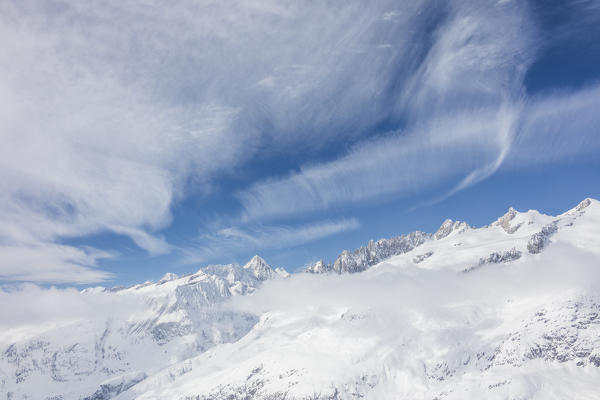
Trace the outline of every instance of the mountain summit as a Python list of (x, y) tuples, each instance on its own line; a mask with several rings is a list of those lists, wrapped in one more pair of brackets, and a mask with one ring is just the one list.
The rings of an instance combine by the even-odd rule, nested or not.
[(262, 281), (266, 280), (272, 277), (275, 271), (268, 265), (264, 259), (257, 255), (255, 255), (248, 263), (243, 266), (244, 269), (251, 271), (254, 276), (258, 279)]

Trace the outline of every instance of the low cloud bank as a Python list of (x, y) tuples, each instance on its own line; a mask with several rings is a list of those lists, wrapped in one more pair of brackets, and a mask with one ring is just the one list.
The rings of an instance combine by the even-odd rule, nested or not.
[(559, 297), (569, 292), (593, 293), (600, 288), (600, 270), (596, 256), (584, 250), (562, 243), (556, 243), (537, 258), (505, 264), (489, 265), (465, 274), (446, 270), (401, 269), (385, 264), (376, 270), (354, 275), (321, 275), (301, 274), (293, 275), (290, 279), (268, 282), (254, 295), (232, 299), (230, 306), (238, 310), (259, 314), (268, 312), (289, 313), (312, 309), (340, 310), (345, 309), (372, 310), (394, 314), (416, 311), (435, 314), (442, 318), (448, 311), (453, 313), (464, 304), (496, 306), (516, 298), (530, 298)]

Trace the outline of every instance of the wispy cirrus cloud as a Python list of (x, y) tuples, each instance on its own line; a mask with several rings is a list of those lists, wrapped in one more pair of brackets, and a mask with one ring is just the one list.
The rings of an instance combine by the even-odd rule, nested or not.
[[(157, 232), (172, 223), (171, 206), (191, 190), (195, 193), (209, 191), (215, 175), (237, 167), (259, 150), (274, 153), (298, 144), (305, 148), (319, 148), (335, 139), (355, 137), (389, 112), (381, 93), (396, 73), (393, 62), (375, 46), (382, 40), (408, 28), (401, 24), (381, 23), (381, 17), (392, 2), (348, 2), (342, 8), (328, 4), (266, 1), (173, 3), (167, 2), (112, 1), (101, 3), (49, 3), (35, 2), (0, 3), (0, 61), (4, 67), (0, 82), (0, 257), (5, 259), (0, 274), (4, 280), (95, 281), (108, 276), (95, 268), (96, 255), (62, 243), (63, 239), (110, 232), (130, 237), (139, 246), (153, 254), (168, 252), (172, 246)], [(416, 15), (417, 5), (406, 5), (407, 15)], [(364, 110), (365, 99), (371, 100), (371, 110)], [(418, 20), (404, 19), (418, 29)], [(56, 271), (47, 276), (42, 270)]]
[[(410, 77), (399, 84), (395, 106), (403, 111), (407, 128), (386, 134), (383, 138), (365, 140), (337, 159), (320, 164), (306, 163), (298, 172), (256, 183), (236, 194), (243, 208), (242, 219), (249, 221), (327, 210), (340, 205), (370, 204), (395, 198), (408, 197), (441, 186), (443, 193), (437, 195), (436, 202), (491, 176), (500, 168), (560, 159), (571, 156), (598, 152), (597, 134), (600, 124), (597, 112), (599, 95), (597, 87), (558, 93), (546, 93), (531, 97), (526, 94), (524, 83), (525, 74), (544, 43), (526, 5), (512, 2), (494, 2), (483, 8), (463, 2), (448, 7), (443, 21), (432, 36), (433, 44)], [(393, 12), (384, 16), (386, 20), (393, 20), (402, 13)]]
[(360, 228), (360, 222), (354, 218), (349, 219), (328, 220), (296, 226), (276, 226), (254, 225), (250, 227), (233, 226), (220, 229), (216, 233), (203, 235), (198, 239), (196, 244), (183, 249), (185, 263), (194, 263), (203, 262), (210, 258), (221, 257), (225, 254), (237, 254), (243, 252), (255, 252), (267, 249), (276, 249), (286, 247), (294, 247), (330, 236)]
[(600, 117), (596, 111), (600, 105), (600, 91), (596, 85), (582, 90), (547, 94), (530, 99), (522, 99), (496, 108), (470, 109), (451, 116), (430, 121), (412, 130), (394, 133), (387, 137), (358, 144), (347, 154), (331, 162), (305, 165), (301, 170), (286, 177), (259, 182), (237, 194), (243, 208), (242, 218), (247, 221), (281, 217), (329, 209), (335, 206), (376, 202), (392, 198), (407, 197), (444, 183), (453, 182), (452, 187), (434, 201), (438, 201), (490, 176), (500, 168), (513, 168), (597, 154), (600, 150), (598, 135)]
[(463, 116), (441, 120), (417, 132), (410, 132), (360, 144), (345, 156), (328, 163), (306, 166), (299, 172), (284, 178), (258, 183), (237, 195), (244, 207), (243, 219), (250, 221), (315, 211), (343, 205), (362, 203), (393, 197), (406, 196), (447, 179), (458, 181), (478, 171), (483, 176), (494, 171), (507, 143), (502, 133), (510, 137), (512, 114), (482, 112), (477, 115)]
[[(532, 62), (534, 28), (522, 29), (528, 17), (526, 8), (513, 3), (493, 3), (489, 8), (473, 6), (467, 3), (456, 3), (447, 8), (438, 28), (431, 34), (432, 45), (409, 77), (398, 83), (395, 107), (401, 110), (406, 120), (406, 128), (374, 140), (370, 139), (358, 144), (346, 154), (335, 160), (320, 164), (306, 164), (298, 173), (257, 183), (238, 194), (246, 221), (328, 209), (334, 206), (379, 201), (388, 198), (409, 196), (443, 183), (454, 182), (454, 192), (488, 177), (496, 171), (508, 154), (522, 109), (522, 80), (527, 67)], [(393, 20), (403, 14), (395, 11)], [(406, 60), (408, 69), (412, 60)], [(385, 19), (391, 19), (387, 13)]]
[[(490, 175), (510, 158), (513, 141), (534, 141), (533, 136), (520, 136), (521, 125), (533, 133), (543, 122), (543, 112), (524, 98), (523, 77), (538, 49), (539, 37), (527, 3), (507, 1), (464, 1), (445, 3), (424, 0), (400, 4), (396, 1), (346, 1), (343, 5), (292, 1), (219, 1), (187, 2), (111, 0), (100, 3), (3, 2), (0, 6), (0, 62), (4, 68), (0, 80), (0, 250), (2, 280), (99, 281), (108, 275), (95, 268), (102, 252), (66, 245), (64, 239), (106, 233), (124, 235), (151, 254), (162, 254), (179, 246), (168, 242), (161, 231), (173, 223), (172, 206), (191, 193), (207, 194), (220, 175), (235, 172), (251, 159), (344, 148), (329, 163), (316, 164), (310, 160), (295, 173), (273, 171), (274, 179), (264, 176), (238, 193), (245, 222), (254, 221), (240, 232), (267, 239), (277, 228), (265, 228), (265, 219), (414, 194), (444, 181), (459, 190)], [(374, 140), (362, 138), (388, 125), (394, 132)], [(539, 122), (524, 124), (523, 113), (540, 115)]]
[(569, 90), (553, 91), (530, 99), (524, 108), (519, 130), (507, 164), (507, 168), (550, 162), (578, 157), (588, 157), (600, 151), (600, 115), (597, 110), (600, 110), (600, 85), (596, 84), (577, 90)]

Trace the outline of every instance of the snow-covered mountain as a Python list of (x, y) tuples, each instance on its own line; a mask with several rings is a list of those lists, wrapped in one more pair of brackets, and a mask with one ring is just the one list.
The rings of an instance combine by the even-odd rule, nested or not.
[(520, 213), (511, 207), (504, 215), (491, 224), (482, 228), (472, 228), (466, 222), (445, 220), (437, 231), (431, 234), (418, 231), (392, 238), (373, 241), (353, 251), (344, 250), (333, 263), (328, 264), (321, 260), (307, 267), (305, 271), (311, 273), (351, 273), (360, 272), (377, 265), (384, 261), (402, 267), (418, 264), (423, 268), (443, 269), (449, 267), (461, 270), (483, 264), (513, 261), (520, 258), (523, 252), (533, 254), (540, 253), (546, 245), (551, 242), (551, 237), (562, 227), (571, 227), (577, 218), (583, 215), (586, 208), (598, 202), (591, 199), (586, 199), (573, 209), (556, 217), (544, 215), (535, 210)]
[(364, 246), (352, 252), (345, 250), (340, 254), (333, 264), (326, 264), (321, 260), (306, 268), (306, 272), (313, 273), (326, 273), (330, 272), (343, 273), (352, 273), (361, 272), (374, 265), (392, 256), (409, 252), (432, 237), (432, 235), (418, 231), (409, 234), (396, 237), (389, 239), (381, 239), (375, 242), (371, 240), (366, 247)]
[(94, 315), (87, 317), (53, 322), (53, 327), (31, 327), (32, 331), (43, 330), (42, 334), (27, 332), (24, 339), (5, 345), (0, 357), (0, 392), (9, 398), (98, 399), (110, 398), (165, 367), (175, 364), (174, 375), (187, 369), (185, 361), (218, 344), (233, 342), (244, 336), (258, 321), (257, 315), (220, 309), (219, 304), (232, 297), (253, 293), (266, 280), (288, 275), (282, 270), (275, 271), (261, 258), (256, 256), (245, 265), (210, 265), (193, 274), (178, 277), (170, 272), (156, 283), (147, 282), (128, 288), (89, 288), (80, 292), (84, 302), (97, 302), (102, 306), (114, 307), (106, 317), (98, 318)]
[[(556, 398), (596, 399), (600, 372), (600, 202), (587, 198), (576, 207), (556, 217), (534, 211), (520, 212), (513, 209), (486, 227), (474, 228), (463, 222), (445, 221), (435, 234), (419, 232), (370, 243), (352, 252), (345, 251), (331, 264), (321, 261), (307, 268), (308, 273), (288, 274), (283, 269), (273, 269), (257, 255), (245, 265), (212, 265), (182, 277), (167, 273), (160, 281), (119, 289), (89, 288), (79, 293), (55, 290), (54, 296), (78, 305), (41, 323), (16, 323), (0, 335), (0, 396), (12, 399), (369, 399), (505, 399)], [(31, 295), (49, 299), (48, 292), (31, 290)]]

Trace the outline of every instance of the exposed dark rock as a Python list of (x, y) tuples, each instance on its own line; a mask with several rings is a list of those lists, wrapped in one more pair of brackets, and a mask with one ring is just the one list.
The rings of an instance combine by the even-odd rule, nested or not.
[(496, 221), (494, 225), (501, 226), (504, 231), (509, 234), (515, 233), (522, 225), (522, 222), (514, 226), (511, 226), (511, 221), (517, 216), (517, 212), (514, 208), (510, 207), (508, 211), (501, 217)]
[(547, 225), (543, 227), (541, 231), (536, 233), (531, 236), (527, 244), (527, 248), (530, 254), (537, 254), (541, 252), (550, 242), (550, 237), (558, 231), (558, 228), (555, 221), (551, 224)]
[(146, 378), (147, 374), (140, 372), (133, 372), (110, 380), (100, 385), (100, 388), (92, 395), (84, 398), (84, 400), (107, 400), (112, 398), (129, 389)]
[(496, 252), (491, 253), (488, 257), (480, 259), (477, 265), (464, 269), (463, 272), (468, 272), (481, 267), (485, 265), (492, 264), (504, 263), (514, 261), (521, 258), (522, 252), (513, 248), (510, 250), (502, 253)]
[(434, 253), (430, 251), (423, 254), (417, 255), (415, 257), (414, 256), (412, 261), (417, 264), (420, 263), (426, 259), (430, 257), (434, 254)]
[(326, 264), (322, 259), (306, 268), (304, 272), (313, 273), (328, 273), (333, 271), (337, 273), (352, 273), (361, 272), (378, 263), (390, 257), (408, 252), (419, 246), (432, 237), (433, 235), (417, 231), (407, 235), (403, 235), (389, 239), (381, 239), (377, 241), (370, 241), (367, 246), (363, 246), (357, 249), (352, 252), (345, 250), (339, 255), (333, 264)]
[(581, 211), (591, 205), (591, 200), (590, 198), (586, 198), (576, 206), (576, 211)]
[(352, 273), (361, 272), (374, 265), (390, 257), (408, 252), (424, 243), (426, 240), (431, 238), (431, 235), (423, 232), (418, 231), (409, 234), (396, 237), (389, 239), (382, 239), (375, 242), (371, 240), (366, 247), (361, 247), (352, 253), (346, 250), (341, 253), (333, 264), (333, 270), (338, 273)]
[(315, 263), (311, 265), (306, 268), (305, 272), (310, 273), (317, 274), (328, 273), (332, 271), (332, 265), (330, 264), (325, 264), (324, 260), (320, 260)]
[(446, 219), (442, 224), (438, 230), (433, 236), (435, 240), (439, 240), (449, 236), (452, 232), (457, 231), (462, 232), (469, 228), (469, 226), (467, 223), (459, 221), (454, 221), (450, 219)]

